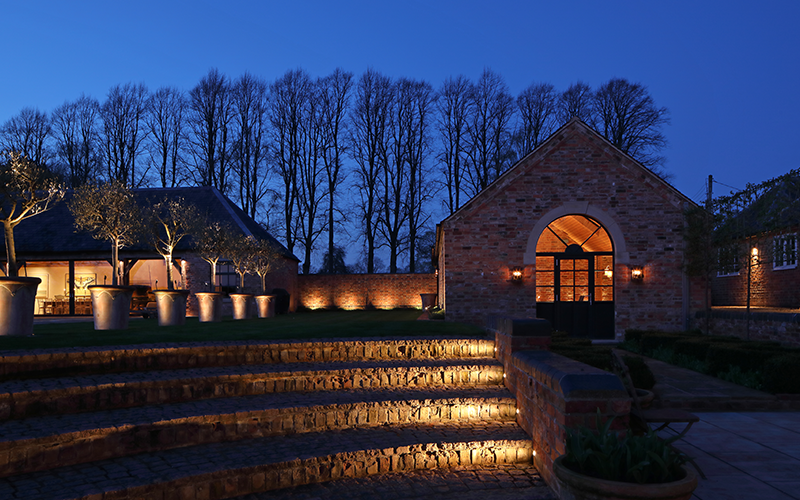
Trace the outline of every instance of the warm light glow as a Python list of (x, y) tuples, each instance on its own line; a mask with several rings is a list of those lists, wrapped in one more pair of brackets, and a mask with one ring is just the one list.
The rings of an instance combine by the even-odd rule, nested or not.
[(532, 454), (535, 458), (536, 455), (536, 451), (534, 450), (532, 450)]
[(523, 278), (523, 268), (521, 267), (512, 267), (511, 270), (511, 279), (515, 281), (521, 281)]
[(519, 409), (516, 409), (516, 414), (519, 414)]
[(506, 378), (506, 374), (504, 372), (503, 377), (504, 378)]
[(604, 272), (604, 276), (609, 279), (613, 277), (613, 272), (608, 264), (605, 268)]
[(754, 247), (753, 247), (751, 251), (752, 259), (753, 263), (758, 263), (758, 248)]
[(643, 281), (643, 270), (642, 268), (637, 266), (638, 267), (633, 267), (631, 271), (631, 279), (634, 281)]

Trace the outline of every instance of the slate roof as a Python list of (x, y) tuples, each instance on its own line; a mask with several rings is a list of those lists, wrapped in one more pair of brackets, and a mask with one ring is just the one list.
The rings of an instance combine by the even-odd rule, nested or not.
[[(55, 260), (108, 260), (111, 256), (111, 245), (109, 241), (94, 239), (89, 232), (79, 230), (75, 227), (73, 218), (68, 207), (74, 193), (68, 191), (63, 200), (50, 210), (21, 222), (14, 230), (17, 257), (20, 261)], [(207, 214), (211, 222), (221, 222), (229, 224), (246, 235), (252, 235), (271, 242), (288, 259), (300, 261), (258, 223), (248, 216), (235, 204), (214, 187), (161, 188), (148, 188), (132, 190), (141, 206), (168, 198), (183, 198), (187, 203), (195, 206), (201, 214)], [(120, 249), (120, 258), (160, 258), (153, 248), (144, 242), (133, 246)], [(182, 252), (190, 251), (193, 243), (190, 236), (181, 240), (175, 251), (178, 258)], [(5, 260), (4, 252), (0, 259)]]

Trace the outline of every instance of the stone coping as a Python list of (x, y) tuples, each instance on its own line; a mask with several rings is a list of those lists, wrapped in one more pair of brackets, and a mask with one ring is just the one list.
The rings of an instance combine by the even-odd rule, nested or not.
[(535, 378), (551, 390), (567, 399), (591, 397), (601, 394), (605, 397), (617, 397), (628, 398), (627, 393), (618, 377), (610, 373), (549, 351), (539, 350), (516, 351), (511, 361), (524, 372)]
[[(794, 310), (787, 310), (783, 311), (774, 309), (751, 308), (750, 319), (754, 321), (771, 321), (789, 323), (800, 323), (800, 311)], [(712, 318), (718, 319), (747, 320), (748, 316), (746, 309), (737, 307), (735, 308), (712, 308), (710, 312)], [(695, 313), (695, 318), (700, 319), (706, 317), (706, 311), (700, 310)]]

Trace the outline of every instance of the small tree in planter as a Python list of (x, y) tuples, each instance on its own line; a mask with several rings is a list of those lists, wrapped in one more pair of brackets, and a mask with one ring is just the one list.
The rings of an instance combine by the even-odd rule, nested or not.
[(261, 239), (254, 241), (253, 251), (252, 270), (259, 276), (261, 285), (261, 295), (256, 297), (259, 317), (263, 318), (274, 316), (275, 309), (274, 296), (266, 294), (266, 276), (279, 268), (281, 261), (280, 259), (281, 255), (273, 245), (268, 241)]
[(227, 254), (230, 258), (236, 272), (240, 277), (239, 293), (230, 295), (233, 303), (234, 315), (234, 319), (246, 319), (252, 316), (252, 307), (251, 305), (252, 295), (245, 293), (245, 276), (252, 270), (255, 252), (255, 239), (251, 236), (233, 237), (229, 243)]
[(34, 309), (36, 290), (41, 280), (37, 278), (19, 278), (14, 236), (14, 228), (24, 220), (39, 214), (49, 209), (63, 197), (64, 191), (57, 179), (49, 170), (18, 153), (7, 153), (8, 161), (0, 166), (0, 219), (3, 223), (7, 257), (7, 277), (3, 279), (5, 286), (0, 294), (0, 335), (12, 335), (19, 336), (32, 334)]
[(119, 250), (138, 241), (142, 229), (141, 211), (130, 189), (120, 181), (112, 181), (101, 185), (85, 185), (76, 189), (74, 197), (69, 206), (75, 220), (76, 227), (90, 232), (95, 239), (111, 241), (112, 250), (112, 286), (89, 286), (92, 297), (95, 330), (115, 329), (123, 329), (127, 327), (132, 291), (132, 287), (121, 287), (122, 271), (119, 262)]
[(228, 225), (217, 222), (203, 224), (195, 236), (196, 250), (200, 257), (210, 265), (211, 273), (211, 280), (209, 284), (209, 292), (215, 292), (217, 264), (228, 252), (231, 247), (232, 241), (232, 228)]
[(146, 216), (148, 228), (147, 234), (151, 244), (164, 259), (166, 268), (167, 284), (167, 289), (171, 290), (175, 289), (173, 281), (173, 257), (175, 248), (184, 237), (197, 233), (200, 218), (196, 207), (186, 204), (183, 198), (173, 199), (165, 198), (165, 199), (149, 207)]

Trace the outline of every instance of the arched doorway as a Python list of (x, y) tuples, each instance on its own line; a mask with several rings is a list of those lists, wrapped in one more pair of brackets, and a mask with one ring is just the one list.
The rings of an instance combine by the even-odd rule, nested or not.
[(536, 247), (536, 288), (537, 316), (549, 320), (556, 330), (567, 331), (571, 336), (598, 339), (614, 339), (614, 253), (613, 242), (604, 227), (592, 218), (582, 215), (566, 215), (551, 222), (540, 235)]

